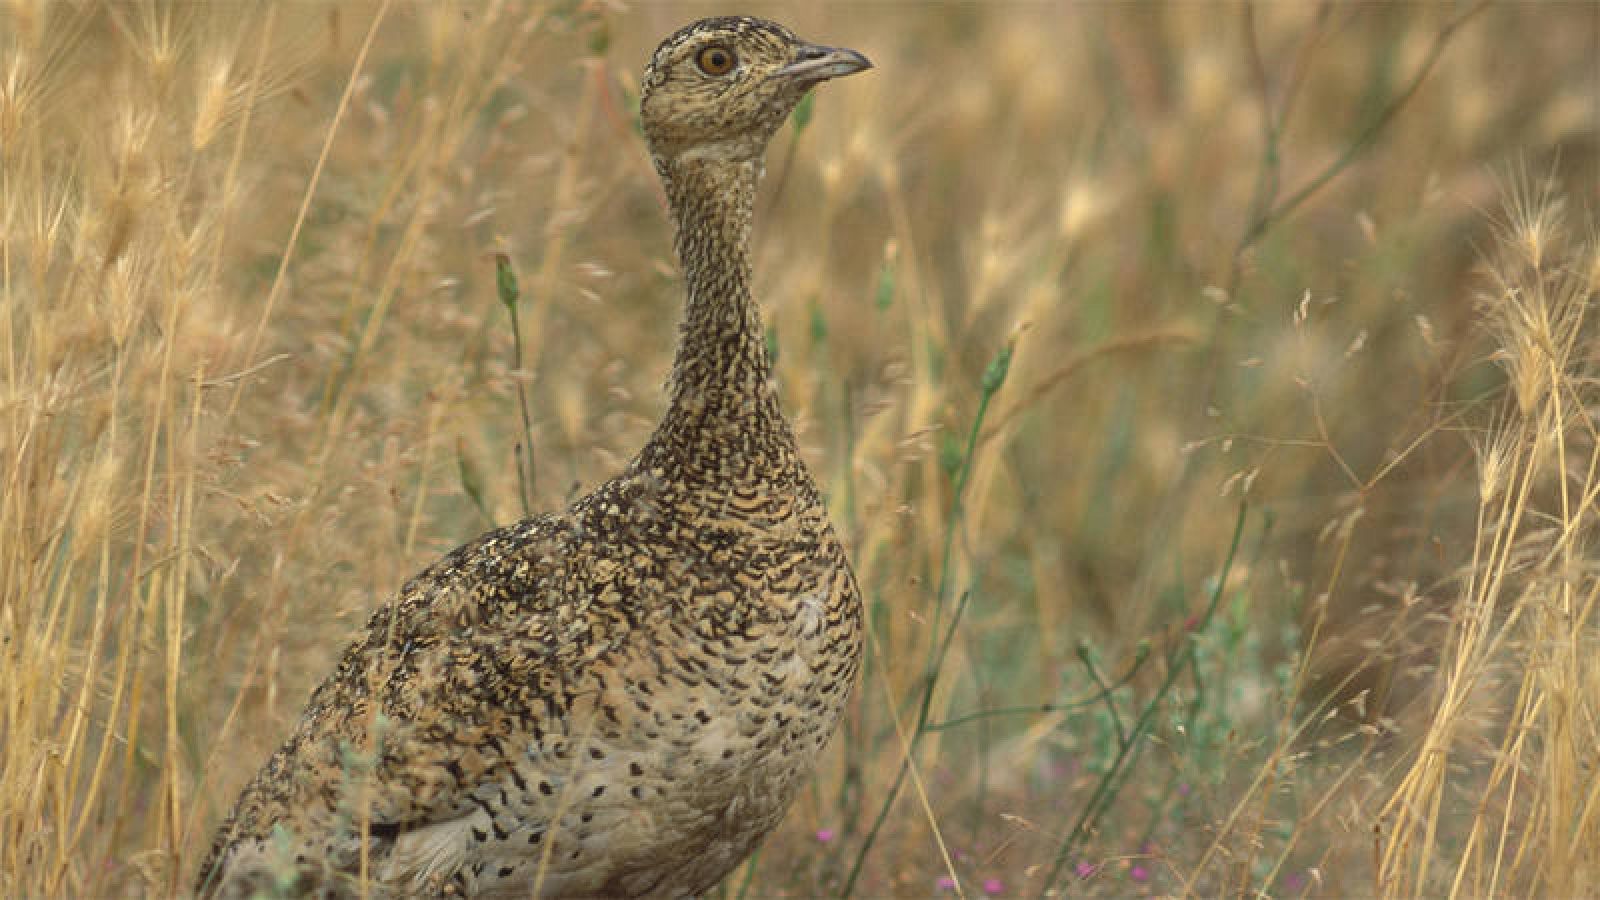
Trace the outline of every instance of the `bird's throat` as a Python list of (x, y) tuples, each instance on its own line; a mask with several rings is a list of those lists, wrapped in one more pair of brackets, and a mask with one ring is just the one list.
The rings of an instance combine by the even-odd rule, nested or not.
[(793, 435), (778, 406), (760, 313), (751, 291), (750, 233), (761, 162), (700, 158), (659, 163), (676, 232), (675, 247), (684, 273), (687, 300), (671, 382), (670, 408), (648, 449), (663, 453), (709, 477), (775, 476), (795, 464)]

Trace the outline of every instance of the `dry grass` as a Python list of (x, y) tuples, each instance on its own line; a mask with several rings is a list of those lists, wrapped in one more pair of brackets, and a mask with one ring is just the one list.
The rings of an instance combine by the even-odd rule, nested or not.
[[(756, 263), (789, 408), (850, 545), (871, 609), (871, 656), (848, 722), (815, 785), (727, 895), (1105, 894), (1570, 896), (1593, 889), (1600, 863), (1600, 572), (1595, 187), (1600, 181), (1600, 14), (1594, 6), (1270, 4), (761, 7), (805, 34), (863, 49), (879, 69), (822, 91), (809, 126), (781, 134), (770, 157)], [(620, 466), (658, 415), (679, 296), (667, 231), (630, 108), (634, 78), (656, 39), (701, 10), (649, 4), (262, 6), (12, 1), (0, 20), (0, 895), (181, 895), (217, 820), (365, 617), (410, 572), (488, 525), (519, 517), (517, 386), (533, 412), (531, 506), (547, 509)], [(494, 253), (508, 254), (524, 285), (522, 365), (494, 288)]]

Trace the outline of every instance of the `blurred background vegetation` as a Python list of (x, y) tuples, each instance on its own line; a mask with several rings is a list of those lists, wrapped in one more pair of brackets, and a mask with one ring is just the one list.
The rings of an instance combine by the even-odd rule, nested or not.
[[(740, 8), (869, 55), (875, 71), (825, 88), (770, 150), (755, 264), (785, 402), (851, 552), (870, 607), (869, 665), (817, 781), (724, 896), (1552, 894), (1590, 890), (1600, 872), (1600, 648), (1594, 620), (1594, 327), (1600, 124), (1600, 8), (1592, 3), (760, 4)], [(659, 415), (681, 296), (660, 196), (633, 119), (638, 73), (659, 38), (712, 8), (651, 3), (247, 5), (9, 1), (0, 18), (0, 895), (182, 895), (217, 822), (375, 605), (439, 553), (524, 513), (517, 454), (531, 460), (528, 506), (555, 508), (623, 465)], [(497, 252), (520, 274), (521, 358), (494, 285)]]

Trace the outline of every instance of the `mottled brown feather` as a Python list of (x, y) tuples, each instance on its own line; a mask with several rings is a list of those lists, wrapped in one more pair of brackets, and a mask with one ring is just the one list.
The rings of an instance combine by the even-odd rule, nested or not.
[[(210, 896), (292, 895), (636, 896), (689, 897), (713, 886), (775, 827), (833, 731), (861, 657), (860, 601), (850, 567), (778, 404), (757, 306), (751, 297), (748, 239), (762, 152), (799, 98), (817, 82), (868, 67), (857, 53), (805, 44), (781, 26), (752, 18), (697, 21), (662, 42), (643, 76), (640, 119), (668, 199), (688, 294), (666, 416), (625, 471), (564, 510), (491, 531), (430, 565), (373, 614), (364, 633), (313, 696), (291, 736), (243, 791), (198, 875), (198, 892)], [(703, 71), (697, 54), (714, 45), (734, 54), (738, 65), (720, 77)]]

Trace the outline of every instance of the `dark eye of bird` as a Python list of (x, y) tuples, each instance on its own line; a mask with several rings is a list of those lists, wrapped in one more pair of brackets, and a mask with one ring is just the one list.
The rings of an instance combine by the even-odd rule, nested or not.
[(720, 45), (713, 45), (702, 49), (696, 54), (696, 61), (699, 68), (708, 75), (718, 76), (726, 74), (734, 68), (736, 59), (732, 51)]

